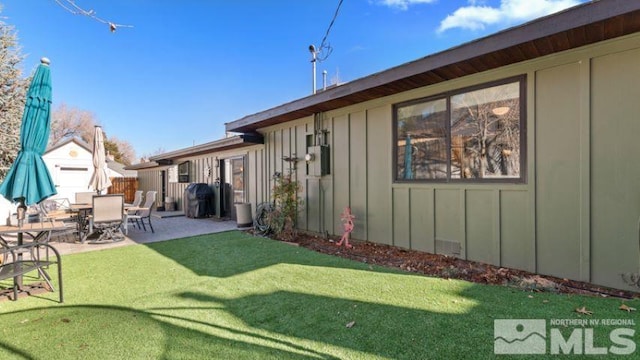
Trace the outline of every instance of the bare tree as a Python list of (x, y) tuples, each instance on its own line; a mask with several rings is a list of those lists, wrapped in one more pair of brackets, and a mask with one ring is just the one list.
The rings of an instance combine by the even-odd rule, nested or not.
[[(70, 138), (78, 138), (86, 142), (89, 146), (93, 145), (94, 128), (98, 123), (95, 114), (89, 111), (67, 106), (64, 102), (58, 106), (52, 113), (51, 132), (48, 145), (52, 146)], [(115, 160), (129, 166), (136, 157), (134, 148), (128, 141), (113, 137), (107, 136), (105, 130), (105, 147), (109, 143), (109, 151), (114, 156)]]
[(8, 170), (15, 159), (19, 150), (19, 135), (22, 115), (24, 111), (26, 93), (30, 79), (23, 79), (20, 65), (25, 57), (21, 54), (21, 50), (18, 44), (15, 29), (0, 20), (0, 181), (5, 177)]
[(108, 137), (108, 141), (112, 143), (115, 147), (116, 153), (114, 156), (117, 161), (125, 165), (131, 165), (136, 158), (136, 154), (134, 149), (132, 145), (128, 141), (120, 139), (114, 136), (115, 137)]
[(52, 113), (51, 130), (49, 141), (49, 145), (54, 145), (69, 138), (76, 137), (81, 139), (91, 146), (93, 142), (93, 138), (94, 128), (97, 123), (95, 114), (89, 111), (83, 110), (77, 108), (69, 107), (62, 102)]
[(144, 155), (144, 157), (148, 158), (152, 156), (159, 155), (167, 152), (165, 148), (161, 147), (158, 148)]
[(149, 160), (149, 158), (153, 156), (162, 154), (167, 152), (165, 148), (161, 147), (158, 148), (150, 152), (148, 152), (142, 155), (140, 159), (137, 160), (141, 163), (150, 161)]

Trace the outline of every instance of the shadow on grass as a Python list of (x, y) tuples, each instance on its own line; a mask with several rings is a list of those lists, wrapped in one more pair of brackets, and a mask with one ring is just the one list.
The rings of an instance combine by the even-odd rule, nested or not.
[[(272, 239), (253, 236), (237, 231), (203, 235), (176, 240), (144, 244), (149, 248), (200, 275), (222, 278), (233, 276), (279, 264), (317, 265), (319, 255), (324, 257), (321, 265), (326, 267), (345, 268), (345, 260), (334, 256), (320, 254), (304, 248), (285, 244)], [(369, 264), (353, 262), (347, 268), (365, 270), (369, 269)]]
[(5, 343), (4, 342), (3, 340), (0, 340), (0, 349), (1, 349), (9, 353), (18, 358), (27, 359), (35, 359), (35, 357), (24, 351), (23, 350)]
[[(201, 293), (182, 293), (181, 298), (195, 300), (207, 303), (223, 304), (226, 310), (251, 327), (289, 336), (329, 344), (341, 348), (346, 348), (366, 354), (397, 359), (401, 358), (408, 359), (439, 357), (444, 355), (443, 348), (449, 348), (448, 354), (453, 358), (463, 358), (475, 349), (482, 349), (485, 354), (493, 352), (492, 318), (471, 324), (463, 318), (475, 321), (467, 312), (460, 314), (443, 313), (390, 305), (284, 291), (278, 291), (273, 293), (252, 295), (230, 300), (217, 298)], [(482, 338), (486, 334), (486, 343), (476, 344), (472, 339)]]
[[(122, 359), (133, 358), (166, 359), (186, 358), (199, 359), (215, 358), (228, 359), (246, 358), (303, 359), (313, 358), (322, 359), (336, 359), (336, 358), (280, 339), (187, 318), (150, 311), (145, 311), (116, 306), (86, 305), (82, 306), (66, 306), (55, 308), (38, 308), (2, 314), (6, 324), (15, 319), (23, 319), (11, 331), (33, 334), (33, 338), (28, 338), (26, 343), (15, 344), (13, 336), (0, 339), (0, 354), (9, 354), (11, 358), (31, 359), (40, 358), (62, 359), (73, 358), (107, 358)], [(202, 327), (203, 331), (193, 329)], [(46, 332), (46, 339), (41, 336)]]
[[(331, 256), (236, 232), (188, 238), (145, 245), (162, 256), (145, 251), (124, 252), (139, 256), (139, 263), (162, 264), (158, 279), (165, 279), (166, 257), (203, 278), (192, 276), (186, 271), (176, 272), (172, 285), (163, 289), (154, 282), (135, 289), (150, 292), (135, 295), (136, 302), (148, 305), (155, 302), (167, 306), (141, 310), (117, 306), (62, 306), (2, 314), (0, 324), (21, 334), (19, 338), (0, 336), (0, 351), (18, 349), (23, 352), (14, 355), (21, 358), (42, 357), (42, 344), (31, 340), (41, 338), (58, 358), (114, 358), (251, 358), (372, 358), (377, 356), (397, 359), (494, 358), (494, 319), (539, 319), (576, 317), (574, 308), (585, 305), (605, 318), (615, 318), (619, 303), (607, 310), (594, 306), (605, 301), (554, 296), (545, 303), (539, 295), (530, 297), (518, 290), (436, 279), (379, 268), (369, 271), (369, 265)], [(100, 277), (117, 267), (113, 259), (93, 274)], [(129, 265), (133, 258), (120, 256), (116, 259)], [(157, 298), (147, 302), (145, 296), (152, 296), (157, 287)], [(98, 258), (100, 254), (85, 255), (84, 260)], [(273, 266), (279, 264), (307, 265), (304, 270), (299, 266)], [(124, 285), (118, 278), (112, 290)], [(240, 274), (246, 275), (223, 280), (206, 278), (226, 278)], [(599, 338), (597, 344), (608, 343)], [(255, 271), (269, 267), (268, 271)]]
[[(179, 296), (183, 299), (194, 300), (204, 303), (204, 307), (222, 304), (226, 310), (252, 328), (330, 345), (367, 354), (395, 358), (422, 358), (436, 350), (451, 347), (464, 358), (478, 346), (458, 337), (477, 339), (479, 334), (484, 336), (483, 350), (492, 354), (493, 339), (492, 335), (493, 325), (492, 319), (485, 318), (471, 325), (461, 317), (469, 314), (451, 314), (445, 309), (441, 312), (397, 306), (289, 291), (277, 291), (264, 294), (254, 294), (235, 299), (221, 298), (198, 292), (184, 292)], [(225, 278), (247, 273), (280, 264), (291, 264), (317, 267), (372, 271), (369, 264), (356, 262), (281, 243), (267, 238), (255, 237), (239, 232), (223, 233), (199, 236), (172, 241), (153, 243), (146, 246), (201, 276)], [(376, 267), (372, 270), (378, 273), (391, 273), (423, 279), (419, 274), (401, 273), (394, 269)], [(463, 292), (459, 296), (474, 300)], [(353, 321), (355, 325), (349, 329), (346, 325)], [(452, 331), (457, 338), (451, 339)]]

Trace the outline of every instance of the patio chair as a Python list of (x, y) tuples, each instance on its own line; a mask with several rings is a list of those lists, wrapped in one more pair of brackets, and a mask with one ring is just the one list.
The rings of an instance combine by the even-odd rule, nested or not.
[[(125, 209), (127, 213), (127, 216), (128, 216), (135, 215), (138, 211), (138, 207), (139, 209), (142, 205), (143, 195), (145, 193), (141, 190), (137, 190), (135, 193), (133, 202), (129, 204), (125, 203)], [(128, 226), (131, 221), (129, 221), (127, 217), (127, 220), (125, 230), (125, 232), (128, 236)]]
[(47, 214), (51, 213), (52, 216), (65, 215), (69, 213), (70, 207), (70, 202), (68, 198), (60, 198), (54, 199), (50, 198), (44, 200), (38, 204), (40, 209), (42, 213)]
[[(18, 300), (18, 289), (22, 286), (21, 281), (22, 276), (37, 270), (38, 278), (44, 279), (50, 291), (55, 291), (55, 287), (51, 281), (51, 278), (45, 269), (54, 264), (57, 264), (59, 295), (59, 302), (63, 304), (63, 294), (62, 271), (60, 254), (54, 247), (49, 244), (42, 244), (35, 242), (28, 243), (20, 245), (10, 245), (4, 241), (0, 241), (0, 248), (5, 256), (2, 263), (0, 263), (0, 280), (5, 280), (13, 278), (13, 300)], [(55, 254), (55, 260), (49, 260), (43, 261), (33, 250), (42, 248), (40, 247), (47, 247), (47, 253), (50, 248)], [(9, 254), (12, 261), (7, 261), (8, 257)]]
[(67, 229), (61, 231), (57, 231), (51, 234), (52, 237), (58, 238), (63, 236), (74, 235), (78, 232), (78, 220), (77, 215), (71, 211), (69, 198), (61, 198), (57, 199), (47, 199), (38, 204), (39, 208), (40, 218), (41, 221), (62, 221)]
[(136, 223), (139, 230), (141, 224), (143, 229), (146, 233), (145, 218), (153, 234), (155, 232), (151, 223), (151, 214), (152, 210), (155, 205), (156, 191), (148, 191), (145, 197), (145, 202), (142, 210), (135, 211), (135, 214), (128, 215), (128, 221), (131, 223)]
[[(108, 195), (97, 195), (92, 197), (92, 214), (90, 218), (92, 233), (100, 233), (99, 238), (93, 242), (100, 242), (108, 240), (119, 241), (124, 239), (124, 235), (122, 232), (123, 221), (125, 216), (124, 211), (124, 196), (121, 194), (112, 194)], [(90, 234), (89, 234), (82, 240), (85, 241)]]
[[(13, 246), (18, 246), (18, 233), (3, 233), (0, 237), (0, 252), (2, 255), (2, 259), (0, 259), (0, 265), (8, 262), (11, 255), (10, 252), (6, 251), (6, 248)], [(23, 232), (23, 240), (28, 238), (29, 242), (34, 242), (35, 238), (35, 234), (28, 232)], [(26, 251), (17, 251), (20, 253), (26, 253)]]
[[(60, 206), (64, 206), (64, 201), (60, 199), (53, 200), (47, 199), (36, 205), (29, 206), (25, 214), (25, 223), (40, 223), (58, 221), (65, 219), (73, 220), (68, 213), (67, 215), (58, 214), (54, 217), (54, 212), (53, 208)], [(75, 233), (75, 223), (68, 225), (68, 229), (62, 230), (41, 232), (35, 231), (31, 232), (29, 231), (22, 232), (24, 238), (29, 237), (31, 241), (43, 245), (49, 243), (51, 238), (55, 238), (60, 235), (65, 234), (69, 231), (71, 233)], [(16, 245), (18, 241), (18, 233), (6, 233), (2, 235), (4, 238), (0, 242), (4, 242), (5, 245), (11, 244)], [(29, 251), (36, 251), (39, 260), (41, 246), (37, 246)], [(46, 262), (49, 262), (49, 248), (46, 248)], [(3, 258), (0, 262), (5, 262), (7, 254), (4, 254)], [(21, 253), (27, 252), (27, 249), (21, 249)]]
[(139, 207), (142, 203), (143, 199), (143, 193), (145, 193), (141, 190), (137, 190), (135, 193), (133, 202), (130, 204), (125, 204), (125, 206), (135, 207)]
[(97, 192), (79, 192), (75, 193), (75, 203), (78, 204), (91, 204), (92, 202), (92, 197), (97, 194), (95, 193)]

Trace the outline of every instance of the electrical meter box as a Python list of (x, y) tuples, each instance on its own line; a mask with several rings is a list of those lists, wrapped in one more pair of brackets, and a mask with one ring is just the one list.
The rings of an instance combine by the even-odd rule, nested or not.
[(308, 176), (324, 176), (330, 174), (330, 153), (328, 145), (321, 145), (319, 146), (312, 146), (307, 148), (308, 152), (313, 158), (307, 162)]

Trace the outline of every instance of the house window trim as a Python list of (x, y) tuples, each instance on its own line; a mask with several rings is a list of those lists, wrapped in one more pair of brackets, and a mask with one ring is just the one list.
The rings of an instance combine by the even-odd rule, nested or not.
[[(392, 133), (392, 183), (403, 184), (416, 184), (425, 183), (448, 184), (456, 183), (461, 184), (489, 184), (493, 183), (504, 184), (527, 184), (528, 175), (527, 168), (527, 161), (528, 157), (527, 150), (527, 75), (524, 74), (482, 83), (437, 94), (431, 96), (408, 100), (400, 103), (393, 104), (392, 109), (393, 126)], [(451, 154), (451, 97), (461, 94), (491, 87), (519, 82), (519, 90), (520, 98), (519, 102), (520, 120), (519, 128), (520, 132), (520, 176), (516, 178), (451, 178), (452, 167)], [(447, 166), (447, 177), (444, 179), (398, 179), (398, 109), (404, 107), (426, 102), (441, 100), (446, 100), (446, 126)]]

